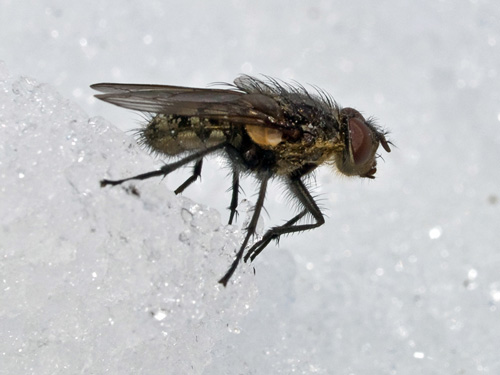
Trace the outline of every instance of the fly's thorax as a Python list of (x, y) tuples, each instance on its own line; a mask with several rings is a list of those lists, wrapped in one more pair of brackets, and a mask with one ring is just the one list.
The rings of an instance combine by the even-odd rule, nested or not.
[(179, 116), (158, 114), (154, 116), (146, 126), (140, 133), (142, 143), (149, 147), (155, 152), (165, 154), (171, 156), (175, 156), (187, 152), (201, 149), (219, 144), (227, 139), (227, 133), (223, 130), (228, 127), (223, 124), (218, 124), (213, 121), (196, 117)]
[(286, 175), (303, 168), (306, 165), (312, 165), (319, 166), (330, 163), (334, 160), (335, 155), (343, 153), (344, 146), (339, 133), (331, 134), (327, 136), (308, 132), (302, 134), (299, 140), (291, 141), (285, 141), (281, 142), (272, 148), (276, 156), (276, 173), (282, 175)]

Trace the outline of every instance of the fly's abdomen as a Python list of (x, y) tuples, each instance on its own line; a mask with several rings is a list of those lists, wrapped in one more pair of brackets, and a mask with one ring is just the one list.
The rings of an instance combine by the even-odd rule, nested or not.
[(191, 117), (159, 114), (153, 117), (147, 126), (140, 132), (142, 142), (156, 152), (172, 156), (174, 156), (216, 145), (226, 141), (227, 138), (224, 130), (229, 127), (216, 121), (195, 117)]

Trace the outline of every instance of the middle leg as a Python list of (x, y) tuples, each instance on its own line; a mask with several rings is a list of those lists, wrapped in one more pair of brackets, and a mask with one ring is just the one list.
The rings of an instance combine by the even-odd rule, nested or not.
[(234, 170), (233, 169), (232, 182), (232, 197), (231, 202), (229, 207), (228, 207), (230, 211), (230, 216), (228, 224), (231, 225), (233, 221), (233, 219), (237, 217), (238, 213), (237, 210), (238, 202), (239, 188), (240, 190), (239, 179), (239, 173)]
[(257, 201), (255, 205), (253, 214), (249, 224), (247, 228), (247, 232), (244, 240), (234, 260), (226, 274), (218, 281), (225, 286), (233, 274), (242, 258), (246, 247), (249, 241), (250, 237), (254, 235), (257, 225), (258, 220), (263, 206), (269, 178), (268, 173), (262, 177)]

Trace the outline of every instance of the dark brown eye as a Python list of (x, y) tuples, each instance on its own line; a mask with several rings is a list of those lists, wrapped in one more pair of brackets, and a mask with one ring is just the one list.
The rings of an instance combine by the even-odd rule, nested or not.
[(357, 176), (369, 178), (374, 178), (376, 171), (376, 152), (380, 143), (386, 151), (390, 153), (390, 148), (382, 132), (369, 120), (365, 120), (363, 116), (356, 110), (352, 108), (343, 108), (340, 112), (340, 121), (344, 128), (345, 140), (345, 148), (342, 153), (336, 156), (336, 165), (340, 172), (349, 176)]
[(366, 125), (364, 119), (360, 119), (356, 117), (348, 119), (348, 126), (350, 134), (353, 156), (355, 164), (358, 165), (366, 163), (366, 161), (372, 157), (374, 145), (372, 139), (373, 139), (371, 130)]

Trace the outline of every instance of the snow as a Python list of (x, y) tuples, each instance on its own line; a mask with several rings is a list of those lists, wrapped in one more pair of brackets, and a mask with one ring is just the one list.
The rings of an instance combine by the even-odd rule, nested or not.
[(210, 360), (210, 349), (225, 336), (238, 329), (241, 317), (247, 315), (257, 291), (249, 267), (242, 267), (229, 292), (215, 282), (227, 267), (233, 250), (241, 239), (237, 228), (222, 225), (217, 211), (183, 198), (178, 198), (159, 183), (138, 187), (138, 197), (125, 189), (100, 189), (98, 182), (108, 169), (127, 164), (130, 172), (140, 165), (146, 166), (149, 158), (133, 144), (133, 140), (100, 118), (89, 118), (76, 106), (63, 98), (51, 87), (26, 78), (13, 78), (3, 82), (2, 151), (1, 157), (6, 173), (2, 175), (2, 247), (2, 271), (3, 281), (1, 330), (3, 339), (0, 345), (6, 373), (55, 373), (75, 373), (104, 366), (113, 372), (156, 373), (159, 363), (183, 373), (200, 371)]
[[(350, 374), (446, 374), (499, 373), (500, 320), (499, 225), (500, 96), (499, 81), (500, 7), (493, 1), (426, 1), (280, 2), (248, 1), (178, 2), (169, 1), (61, 3), (55, 0), (14, 2), (1, 0), (0, 98), (0, 374), (146, 373), (161, 374), (287, 374), (291, 373)], [(243, 201), (237, 225), (227, 226), (230, 178), (217, 158), (204, 167), (203, 178), (180, 197), (172, 193), (190, 170), (166, 178), (132, 183), (139, 195), (127, 187), (100, 188), (98, 181), (105, 177), (118, 178), (155, 169), (163, 162), (148, 155), (125, 130), (136, 128), (142, 117), (94, 100), (89, 85), (101, 81), (179, 84), (203, 87), (214, 81), (230, 81), (240, 73), (264, 74), (324, 87), (340, 103), (376, 117), (394, 143), (393, 152), (382, 156), (376, 181), (340, 178), (326, 167), (317, 174), (315, 192), (328, 217), (323, 228), (282, 239), (279, 248), (272, 243), (253, 264), (241, 265), (227, 289), (217, 283), (231, 262), (251, 206)], [(272, 186), (259, 230), (291, 217), (293, 211), (278, 184)], [(255, 184), (249, 179), (244, 187), (247, 201), (254, 202)]]

